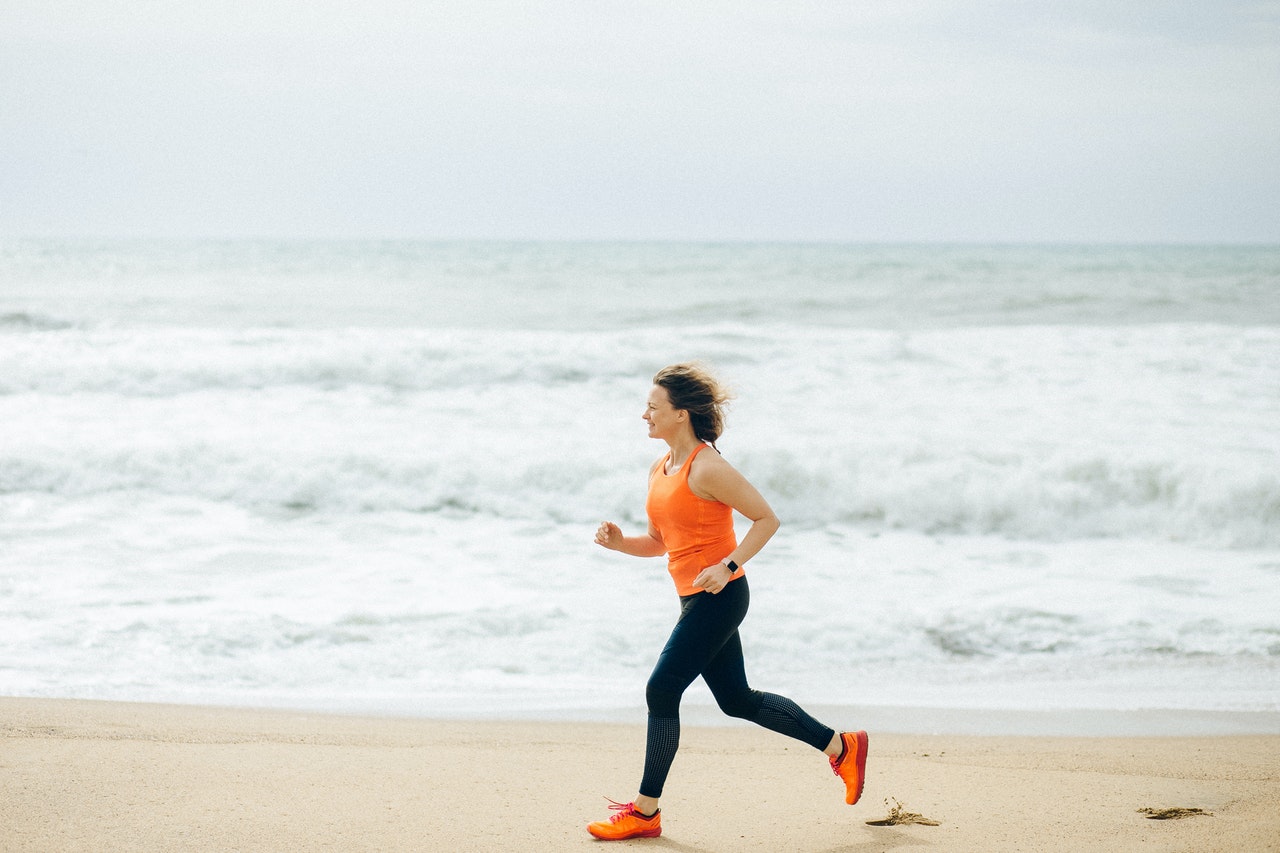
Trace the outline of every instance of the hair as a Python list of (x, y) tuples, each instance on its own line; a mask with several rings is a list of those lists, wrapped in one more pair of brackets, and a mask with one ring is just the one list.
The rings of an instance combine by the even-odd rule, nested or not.
[(688, 411), (695, 437), (715, 448), (715, 442), (723, 434), (725, 426), (724, 408), (733, 395), (704, 367), (697, 363), (680, 363), (663, 368), (653, 378), (653, 384), (665, 389), (674, 409)]

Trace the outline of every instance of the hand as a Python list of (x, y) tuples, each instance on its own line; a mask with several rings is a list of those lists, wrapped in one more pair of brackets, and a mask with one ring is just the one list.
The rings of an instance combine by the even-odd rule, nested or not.
[(619, 527), (615, 524), (611, 522), (605, 521), (600, 524), (595, 536), (595, 543), (604, 547), (613, 550), (619, 550), (623, 540), (623, 535)]
[(727, 586), (733, 573), (725, 563), (721, 562), (713, 566), (707, 567), (693, 580), (692, 586), (703, 589), (712, 594), (717, 594)]

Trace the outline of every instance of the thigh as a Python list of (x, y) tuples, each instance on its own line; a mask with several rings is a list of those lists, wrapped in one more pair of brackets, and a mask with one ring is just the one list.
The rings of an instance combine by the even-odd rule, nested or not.
[(745, 616), (749, 597), (744, 577), (730, 583), (720, 594), (700, 593), (686, 610), (675, 627), (657, 662), (650, 683), (681, 693), (696, 678), (703, 673), (731, 642), (737, 650), (737, 657), (741, 660), (741, 647), (737, 639), (737, 628)]
[(717, 700), (722, 705), (750, 692), (745, 670), (745, 665), (740, 636), (736, 630), (707, 664), (701, 672), (704, 680)]

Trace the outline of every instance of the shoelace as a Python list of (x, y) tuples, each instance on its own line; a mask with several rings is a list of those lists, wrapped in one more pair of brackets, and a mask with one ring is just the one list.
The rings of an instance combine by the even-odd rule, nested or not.
[(635, 808), (633, 802), (625, 803), (619, 803), (606, 797), (611, 804), (608, 808), (618, 812), (610, 818), (610, 823), (616, 823), (633, 813), (638, 817), (642, 817)]

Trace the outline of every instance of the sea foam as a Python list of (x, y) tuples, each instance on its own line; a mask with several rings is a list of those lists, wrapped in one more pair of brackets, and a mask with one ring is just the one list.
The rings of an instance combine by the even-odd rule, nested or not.
[[(646, 438), (640, 414), (655, 369), (689, 357), (709, 361), (737, 393), (718, 449), (762, 491), (784, 525), (749, 568), (754, 608), (743, 630), (754, 682), (807, 702), (1005, 708), (1280, 709), (1280, 371), (1279, 250), (1035, 249), (745, 246), (266, 245), (26, 245), (0, 261), (0, 643), (8, 692), (463, 714), (643, 707), (643, 681), (677, 610), (662, 560), (632, 560), (591, 544), (601, 519), (642, 531), (646, 471), (665, 446)], [(830, 601), (857, 599), (864, 617), (854, 624)]]

